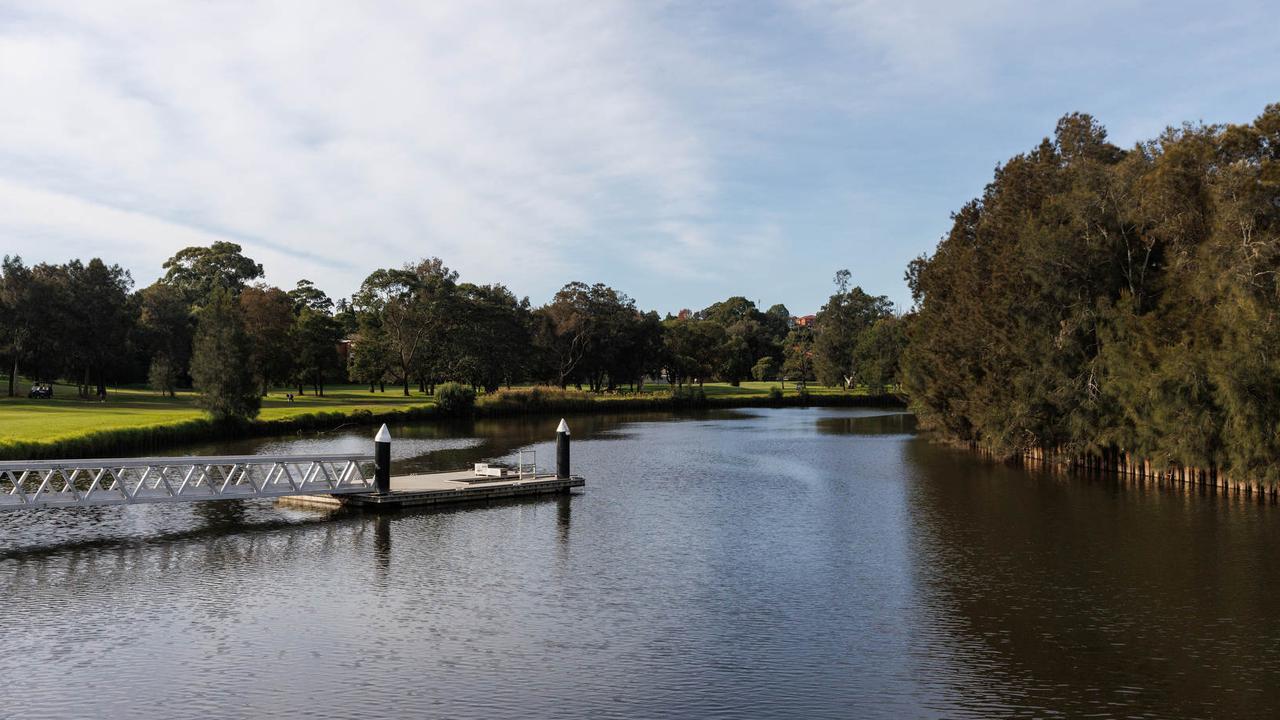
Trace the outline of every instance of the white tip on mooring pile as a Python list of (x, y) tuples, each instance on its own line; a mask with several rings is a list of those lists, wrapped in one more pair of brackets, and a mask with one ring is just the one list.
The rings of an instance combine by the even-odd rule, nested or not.
[(556, 432), (559, 433), (570, 434), (569, 426), (568, 426), (566, 421), (562, 418), (557, 428)]
[(390, 442), (392, 438), (387, 425), (384, 423), (374, 438), (375, 442), (382, 443)]

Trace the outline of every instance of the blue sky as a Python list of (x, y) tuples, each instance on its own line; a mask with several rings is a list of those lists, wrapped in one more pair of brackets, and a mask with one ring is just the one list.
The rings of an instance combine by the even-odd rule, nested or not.
[(286, 287), (306, 276), (335, 296), (350, 294), (370, 270), (435, 255), (473, 282), (500, 282), (542, 304), (566, 281), (606, 282), (659, 311), (699, 308), (736, 293), (801, 314), (815, 311), (830, 293), (834, 271), (847, 267), (866, 290), (909, 303), (902, 270), (911, 258), (934, 247), (954, 210), (979, 193), (997, 163), (1036, 144), (1065, 112), (1092, 112), (1124, 146), (1184, 121), (1247, 122), (1280, 96), (1280, 12), (1263, 2), (861, 2), (834, 0), (663, 3), (565, 0), (380, 3), (267, 2), (167, 3), (120, 1), (109, 3), (0, 3), (0, 251), (34, 262), (96, 256), (127, 266), (141, 286), (157, 278), (162, 261), (183, 246), (232, 239), (266, 266), (267, 280)]

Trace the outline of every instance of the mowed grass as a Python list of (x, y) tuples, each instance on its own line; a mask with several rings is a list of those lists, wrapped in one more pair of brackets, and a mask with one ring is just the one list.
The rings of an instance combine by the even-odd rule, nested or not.
[[(53, 399), (27, 399), (28, 382), (21, 382), (21, 397), (0, 397), (0, 443), (20, 441), (44, 442), (79, 437), (93, 432), (162, 426), (203, 418), (206, 414), (195, 404), (196, 396), (192, 391), (179, 392), (175, 399), (144, 389), (109, 389), (106, 401), (77, 398), (75, 386), (55, 385)], [(338, 386), (327, 390), (324, 398), (309, 394), (296, 397), (292, 404), (285, 396), (285, 390), (274, 391), (263, 399), (260, 420), (278, 420), (319, 412), (351, 412), (362, 408), (376, 412), (405, 409), (433, 404), (431, 398), (415, 393), (406, 399), (399, 388), (388, 387), (385, 393), (369, 394), (367, 386)]]
[[(196, 393), (185, 391), (172, 398), (145, 389), (111, 388), (105, 401), (77, 398), (75, 386), (55, 385), (52, 400), (27, 399), (28, 381), (19, 382), (20, 398), (0, 397), (0, 445), (15, 442), (49, 442), (80, 437), (92, 433), (124, 429), (166, 426), (206, 417), (196, 404)], [(288, 419), (312, 413), (348, 413), (361, 409), (377, 413), (434, 405), (433, 399), (412, 389), (410, 397), (403, 396), (401, 387), (388, 385), (385, 392), (370, 393), (364, 385), (343, 385), (326, 388), (323, 398), (310, 394), (296, 396), (292, 403), (285, 396), (289, 389), (275, 390), (264, 399), (259, 419), (268, 421)], [(708, 399), (767, 398), (770, 388), (779, 386), (778, 382), (744, 382), (738, 388), (725, 383), (708, 383), (701, 387)], [(850, 391), (810, 384), (807, 389), (811, 395), (862, 394), (863, 390)], [(648, 396), (670, 394), (670, 387), (662, 383), (648, 383), (640, 395)], [(602, 402), (623, 401), (638, 394), (624, 392), (591, 396)], [(794, 384), (788, 382), (783, 394), (791, 396), (797, 393)]]

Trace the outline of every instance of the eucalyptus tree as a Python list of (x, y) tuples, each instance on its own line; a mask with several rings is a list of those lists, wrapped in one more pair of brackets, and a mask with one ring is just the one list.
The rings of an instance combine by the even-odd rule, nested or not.
[(152, 388), (172, 396), (186, 375), (191, 355), (195, 320), (185, 296), (176, 288), (160, 281), (137, 292), (134, 301), (138, 314), (136, 332), (138, 343), (149, 358), (148, 381)]
[(776, 358), (780, 356), (784, 341), (791, 328), (791, 312), (784, 304), (775, 304), (767, 309), (763, 314), (761, 321), (763, 334), (767, 341), (768, 353)]
[(556, 293), (551, 303), (539, 309), (535, 341), (549, 360), (555, 383), (563, 387), (569, 383), (586, 381), (594, 392), (627, 380), (629, 360), (625, 357), (631, 334), (636, 330), (640, 314), (631, 298), (604, 284), (587, 285), (581, 282), (571, 282)]
[(379, 318), (371, 314), (362, 314), (360, 319), (358, 328), (354, 335), (348, 358), (348, 374), (351, 379), (370, 384), (370, 393), (380, 390), (385, 391), (385, 384), (390, 373), (392, 352)]
[(74, 364), (82, 395), (87, 395), (90, 385), (95, 386), (97, 397), (106, 397), (107, 374), (120, 371), (127, 359), (126, 346), (136, 319), (135, 309), (130, 301), (133, 280), (129, 273), (118, 265), (109, 266), (97, 257), (85, 264), (75, 259), (65, 265), (63, 271), (67, 285), (67, 305), (63, 322), (67, 324), (68, 335), (64, 344), (64, 357)]
[(478, 285), (465, 283), (458, 286), (454, 310), (451, 314), (458, 330), (451, 336), (448, 374), (454, 379), (468, 382), (487, 391), (497, 390), (503, 383), (509, 385), (520, 377), (524, 370), (528, 348), (531, 341), (531, 308), (527, 298), (519, 299), (502, 284)]
[(166, 272), (161, 281), (182, 291), (190, 304), (197, 306), (202, 305), (215, 289), (223, 289), (236, 296), (249, 282), (263, 277), (263, 266), (244, 255), (240, 244), (219, 241), (212, 243), (209, 247), (193, 246), (182, 249), (161, 265)]
[(238, 301), (250, 343), (249, 359), (260, 393), (265, 396), (271, 387), (282, 385), (293, 379), (300, 355), (295, 330), (296, 316), (294, 299), (280, 288), (263, 285), (255, 285), (244, 288), (239, 295)]
[(637, 312), (630, 318), (625, 336), (621, 340), (623, 346), (618, 355), (610, 375), (611, 384), (631, 383), (633, 389), (642, 387), (646, 376), (656, 376), (661, 373), (664, 359), (663, 334), (663, 324), (655, 310), (642, 313)]
[[(414, 265), (407, 265), (399, 269), (379, 269), (368, 276), (353, 300), (357, 312), (376, 316), (393, 361), (392, 366), (402, 384), (405, 397), (410, 394), (409, 385), (414, 376), (435, 372), (436, 363), (445, 360), (440, 352), (453, 321), (449, 316), (450, 305), (457, 278), (456, 272), (450, 270), (437, 258), (431, 258)], [(424, 366), (424, 358), (433, 361)]]
[(889, 387), (899, 385), (901, 380), (901, 358), (907, 343), (906, 327), (908, 320), (894, 316), (887, 316), (876, 321), (860, 335), (854, 349), (853, 366), (856, 379), (867, 387), (870, 392), (879, 392)]
[(783, 341), (783, 356), (782, 375), (783, 379), (799, 383), (805, 382), (815, 379), (814, 343), (814, 336), (812, 330), (807, 327), (794, 327)]
[(715, 321), (692, 318), (669, 318), (664, 321), (664, 343), (668, 376), (678, 386), (695, 381), (701, 386), (717, 374), (723, 363), (723, 350), (728, 335), (724, 327)]
[(378, 269), (366, 278), (354, 299), (355, 304), (360, 311), (376, 317), (385, 339), (385, 344), (398, 378), (402, 382), (404, 395), (408, 396), (411, 373), (422, 349), (428, 331), (426, 311), (420, 300), (418, 279), (412, 271), (404, 269)]
[(334, 309), (334, 302), (327, 294), (308, 279), (299, 279), (294, 288), (286, 293), (293, 303), (295, 312), (299, 313), (305, 308), (309, 308), (315, 311), (330, 312)]
[(813, 369), (819, 382), (831, 386), (842, 385), (847, 388), (851, 386), (855, 376), (854, 351), (860, 336), (878, 320), (892, 314), (893, 306), (886, 296), (871, 296), (859, 287), (850, 287), (851, 273), (847, 270), (839, 270), (835, 277), (836, 291), (817, 314), (813, 342)]
[(301, 395), (303, 385), (309, 383), (317, 396), (323, 397), (326, 377), (341, 368), (338, 344), (342, 337), (342, 328), (332, 315), (322, 309), (316, 309), (310, 306), (303, 306), (297, 316), (293, 328), (294, 345), (296, 349), (296, 356), (294, 360), (294, 370)]
[(8, 358), (8, 396), (15, 396), (17, 378), (25, 360), (38, 340), (39, 326), (38, 309), (35, 298), (35, 280), (30, 268), (23, 264), (21, 257), (5, 255), (0, 266), (0, 321), (3, 325), (3, 348)]

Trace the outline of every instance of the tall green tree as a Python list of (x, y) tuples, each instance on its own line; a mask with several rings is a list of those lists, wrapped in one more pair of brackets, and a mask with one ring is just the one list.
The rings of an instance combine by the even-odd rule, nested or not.
[(725, 328), (723, 341), (719, 349), (720, 358), (717, 369), (717, 375), (732, 386), (739, 386), (742, 380), (749, 378), (756, 359), (756, 353), (753, 349), (753, 345), (758, 338), (760, 325), (754, 320), (748, 318), (739, 320)]
[(871, 296), (859, 287), (850, 287), (851, 273), (847, 270), (840, 270), (835, 277), (836, 291), (817, 314), (813, 342), (813, 359), (814, 371), (819, 382), (829, 386), (841, 385), (848, 388), (855, 379), (854, 350), (861, 335), (878, 320), (892, 314), (893, 304), (884, 296)]
[(38, 305), (36, 283), (30, 268), (23, 264), (21, 257), (5, 255), (0, 266), (0, 315), (3, 319), (3, 349), (8, 357), (8, 396), (16, 396), (16, 382), (23, 363), (31, 353), (34, 345), (38, 342), (40, 318), (40, 309)]
[(294, 329), (296, 320), (294, 298), (279, 288), (263, 285), (245, 287), (240, 293), (238, 300), (246, 332), (250, 341), (250, 356), (252, 371), (260, 393), (264, 397), (271, 387), (285, 384), (294, 376), (296, 363), (301, 355)]
[(722, 325), (714, 321), (694, 318), (668, 318), (664, 321), (664, 341), (668, 376), (677, 387), (696, 381), (700, 387), (720, 370), (723, 362), (723, 349), (728, 335)]
[(803, 383), (815, 379), (814, 338), (812, 330), (806, 327), (795, 327), (783, 341), (783, 355), (784, 359), (782, 369), (783, 379), (798, 383)]
[(356, 380), (370, 384), (370, 394), (379, 389), (385, 391), (385, 386), (390, 370), (392, 351), (386, 336), (377, 317), (372, 315), (366, 315), (361, 318), (358, 330), (354, 335), (348, 358), (348, 374), (352, 380)]
[(453, 351), (448, 373), (453, 379), (465, 381), (493, 392), (505, 383), (509, 385), (519, 377), (523, 370), (530, 341), (531, 311), (528, 298), (519, 299), (503, 285), (477, 285), (465, 283), (458, 286), (455, 309), (452, 314), (458, 330), (453, 333), (449, 346)]
[(241, 246), (235, 243), (218, 241), (207, 247), (193, 246), (182, 249), (163, 264), (166, 273), (161, 281), (182, 291), (191, 305), (202, 305), (216, 289), (223, 289), (237, 295), (250, 282), (263, 276), (263, 266), (243, 254)]
[(334, 309), (334, 303), (328, 295), (311, 281), (307, 279), (302, 279), (296, 282), (295, 288), (287, 293), (294, 304), (295, 312), (300, 313), (305, 308), (328, 313)]
[(183, 293), (173, 286), (158, 282), (139, 291), (133, 303), (139, 313), (136, 328), (137, 341), (149, 358), (148, 381), (152, 388), (172, 396), (187, 375), (194, 333), (195, 319)]
[(587, 382), (593, 391), (611, 389), (620, 383), (631, 381), (632, 358), (626, 357), (638, 334), (644, 331), (646, 322), (630, 297), (604, 284), (587, 285), (581, 282), (573, 282), (564, 286), (548, 305), (539, 310), (535, 340), (552, 368), (555, 383), (563, 387), (570, 382)]
[(199, 392), (198, 404), (217, 421), (248, 420), (257, 416), (261, 401), (260, 388), (253, 375), (250, 357), (250, 339), (245, 330), (240, 308), (231, 289), (216, 286), (198, 314), (190, 371), (196, 388)]
[(876, 321), (860, 335), (854, 349), (853, 367), (856, 379), (867, 386), (869, 392), (880, 392), (889, 387), (901, 384), (901, 358), (907, 344), (906, 326), (907, 320), (893, 316), (887, 316)]
[(457, 275), (436, 257), (399, 269), (380, 269), (368, 276), (354, 299), (359, 312), (375, 314), (393, 359), (392, 366), (402, 383), (404, 396), (410, 395), (410, 383), (416, 374), (420, 377), (436, 374), (439, 364), (446, 358), (440, 353), (454, 321), (450, 314)]
[(761, 321), (763, 334), (767, 341), (767, 354), (776, 358), (781, 357), (783, 342), (791, 328), (791, 314), (788, 308), (782, 304), (775, 304), (766, 310)]
[(65, 265), (69, 296), (69, 312), (66, 318), (75, 341), (68, 344), (66, 357), (74, 360), (78, 367), (77, 377), (81, 379), (82, 394), (87, 394), (90, 386), (95, 386), (97, 397), (105, 397), (107, 377), (114, 372), (119, 372), (127, 355), (126, 346), (136, 320), (136, 310), (129, 300), (133, 282), (129, 273), (118, 265), (109, 266), (97, 257), (85, 263), (75, 260)]
[(306, 382), (311, 384), (317, 396), (323, 396), (326, 377), (334, 375), (341, 365), (337, 347), (342, 337), (342, 328), (329, 313), (305, 305), (296, 318), (293, 332), (296, 351), (294, 365), (299, 384)]
[(1280, 480), (1274, 459), (1280, 452), (1280, 371), (1275, 348), (1280, 347), (1280, 165), (1280, 106), (1270, 106), (1251, 125), (1183, 125), (1123, 151), (1110, 143), (1098, 121), (1080, 113), (1061, 118), (1052, 137), (1001, 165), (981, 196), (963, 207), (935, 252), (912, 263), (907, 274), (917, 308), (903, 360), (904, 381), (922, 422), (947, 436), (1011, 453), (1030, 447), (1056, 448), (1073, 453), (1125, 452), (1162, 466), (1214, 467), (1253, 478)]

